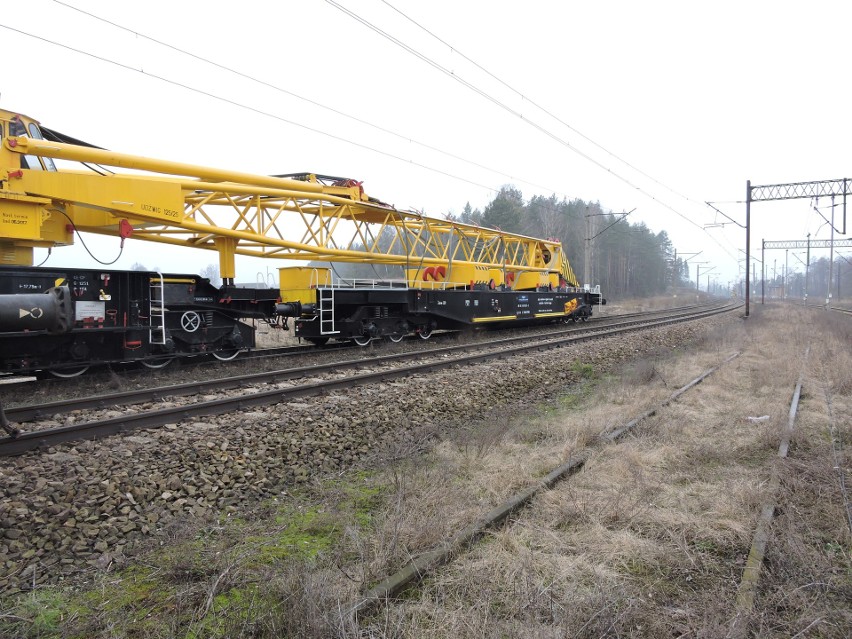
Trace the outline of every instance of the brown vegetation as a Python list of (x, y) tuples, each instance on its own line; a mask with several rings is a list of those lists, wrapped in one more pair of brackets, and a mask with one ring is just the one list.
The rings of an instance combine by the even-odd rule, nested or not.
[[(852, 393), (852, 322), (793, 307), (758, 307), (751, 319), (721, 321), (689, 345), (648, 347), (639, 358), (610, 370), (589, 362), (565, 363), (574, 373), (548, 388), (549, 399), (533, 407), (502, 406), (477, 418), (449, 419), (379, 451), (361, 472), (319, 476), (253, 511), (175, 526), (171, 541), (153, 549), (133, 568), (104, 575), (91, 591), (38, 590), (0, 605), (0, 624), (22, 636), (167, 637), (602, 637), (724, 637), (730, 628), (739, 581), (773, 466), (793, 387), (804, 370), (805, 390), (789, 459), (782, 464), (782, 490), (749, 630), (759, 637), (821, 636), (842, 637), (852, 635), (852, 541), (838, 481), (830, 423), (836, 439), (849, 442)], [(454, 533), (581, 450), (590, 455), (583, 471), (536, 498), (528, 508), (402, 596), (357, 617), (349, 612), (359, 593)], [(651, 407), (737, 349), (743, 354), (616, 444), (601, 445), (595, 437)], [(849, 458), (842, 449), (837, 460), (848, 475)], [(806, 364), (801, 360), (808, 343), (812, 348)]]

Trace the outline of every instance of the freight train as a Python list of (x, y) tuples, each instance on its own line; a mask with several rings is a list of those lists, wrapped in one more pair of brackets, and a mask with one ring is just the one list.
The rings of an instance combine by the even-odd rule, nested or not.
[[(365, 345), (381, 337), (395, 342), (410, 334), (426, 339), (435, 331), (588, 319), (594, 306), (605, 303), (598, 288), (580, 287), (558, 240), (534, 238), (401, 210), (367, 195), (360, 181), (316, 174), (259, 175), (117, 153), (93, 146), (40, 125), (35, 119), (0, 109), (0, 297), (0, 373), (26, 373), (45, 370), (61, 376), (78, 375), (91, 365), (134, 361), (156, 369), (179, 357), (208, 355), (225, 360), (254, 347), (257, 321), (285, 329), (292, 318), (296, 336), (318, 345), (337, 339)], [(98, 268), (33, 267), (34, 250), (72, 245), (80, 232), (112, 236), (121, 243), (138, 240), (218, 252), (221, 287), (198, 275)], [(278, 288), (236, 286), (237, 255), (310, 265), (279, 268)], [(341, 263), (381, 266), (396, 279), (342, 279), (334, 268)]]
[[(319, 346), (331, 340), (351, 341), (362, 346), (382, 337), (397, 343), (407, 335), (428, 339), (433, 331), (584, 320), (592, 314), (594, 305), (606, 303), (597, 291), (580, 290), (566, 285), (537, 287), (531, 290), (513, 290), (492, 281), (455, 286), (433, 281), (418, 283), (387, 280), (332, 280), (328, 269), (304, 267), (281, 268), (282, 289), (214, 286), (205, 278), (195, 275), (123, 270), (16, 267), (0, 267), (0, 372), (23, 373), (46, 371), (63, 378), (81, 374), (91, 366), (134, 361), (151, 368), (161, 368), (177, 357), (208, 355), (226, 361), (255, 346), (255, 319), (283, 330), (293, 318), (295, 335)], [(294, 286), (305, 286), (297, 301), (281, 301), (293, 297)]]

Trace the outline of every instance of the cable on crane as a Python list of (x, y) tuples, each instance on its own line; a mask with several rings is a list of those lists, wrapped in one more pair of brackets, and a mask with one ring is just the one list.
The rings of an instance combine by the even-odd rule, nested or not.
[(60, 210), (59, 212), (68, 220), (69, 224), (80, 241), (81, 244), (92, 259), (104, 266), (109, 266), (114, 264), (122, 257), (124, 246), (124, 237), (121, 238), (119, 253), (116, 258), (109, 262), (101, 260), (95, 256), (86, 244), (81, 233), (77, 228), (73, 221), (65, 212)]

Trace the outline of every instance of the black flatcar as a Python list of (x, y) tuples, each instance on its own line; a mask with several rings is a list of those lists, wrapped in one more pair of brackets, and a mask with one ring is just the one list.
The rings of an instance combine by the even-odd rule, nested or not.
[(234, 288), (223, 290), (211, 285), (209, 280), (193, 275), (118, 270), (19, 267), (0, 267), (0, 371), (20, 373), (47, 369), (60, 377), (81, 374), (89, 365), (136, 361), (153, 368), (164, 367), (173, 357), (206, 354), (222, 359), (232, 359), (239, 351), (255, 345), (254, 329), (245, 319), (274, 317), (278, 294), (276, 290)]
[(409, 280), (381, 281), (331, 279), (326, 270), (300, 267), (280, 269), (281, 289), (214, 286), (207, 279), (194, 275), (138, 271), (29, 267), (0, 267), (0, 373), (25, 373), (45, 370), (61, 377), (81, 374), (90, 366), (132, 361), (157, 369), (180, 357), (210, 355), (224, 361), (255, 345), (255, 327), (245, 320), (260, 320), (287, 329), (287, 318), (295, 318), (295, 335), (319, 346), (333, 339), (364, 345), (379, 337), (399, 341), (408, 334), (428, 339), (435, 330), (455, 331), (473, 327), (519, 326), (590, 318), (594, 305), (605, 304), (599, 293), (543, 279), (543, 285), (517, 289), (494, 280), (451, 285), (435, 281)]
[(362, 283), (354, 282), (352, 286), (318, 287), (316, 303), (302, 306), (295, 322), (295, 335), (320, 345), (331, 339), (350, 339), (363, 346), (373, 338), (386, 337), (397, 342), (409, 333), (427, 340), (435, 330), (457, 331), (472, 328), (523, 326), (552, 322), (585, 320), (592, 315), (594, 305), (606, 303), (598, 293), (565, 287), (546, 287), (536, 290), (513, 290), (487, 283), (469, 285), (463, 289), (449, 288), (422, 289), (386, 282)]

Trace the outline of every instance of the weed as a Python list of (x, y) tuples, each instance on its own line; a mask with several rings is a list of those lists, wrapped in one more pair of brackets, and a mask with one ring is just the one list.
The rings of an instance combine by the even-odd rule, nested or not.
[[(6, 626), (10, 633), (8, 636), (15, 636), (23, 639), (59, 636), (64, 623), (80, 612), (68, 600), (62, 591), (53, 588), (37, 590), (20, 597), (9, 614), (0, 616), (10, 619)], [(4, 625), (0, 625), (1, 632)]]
[(582, 379), (593, 379), (597, 376), (593, 365), (589, 363), (585, 363), (575, 359), (571, 366), (571, 370)]

